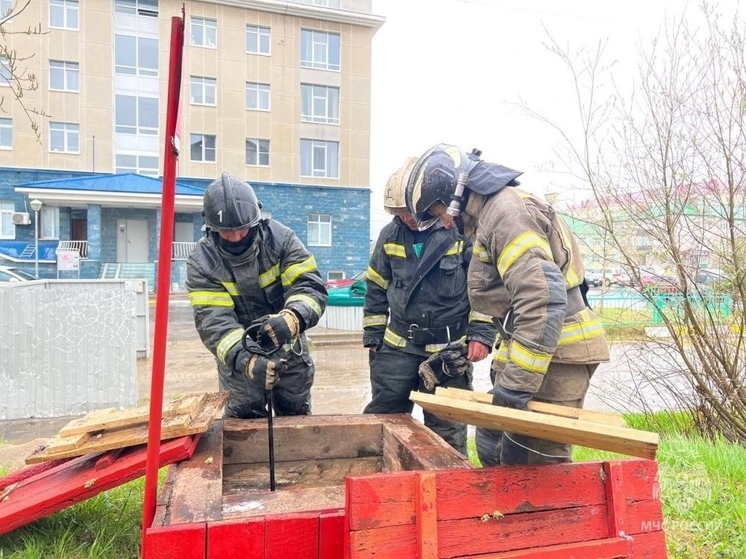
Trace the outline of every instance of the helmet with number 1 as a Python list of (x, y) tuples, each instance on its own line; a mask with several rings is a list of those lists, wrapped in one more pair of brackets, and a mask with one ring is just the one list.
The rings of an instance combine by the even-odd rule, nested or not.
[(389, 214), (396, 215), (398, 210), (407, 209), (405, 198), (405, 192), (408, 180), (414, 166), (417, 161), (417, 157), (412, 156), (407, 159), (401, 167), (390, 176), (385, 186), (384, 193), (384, 208)]
[(261, 206), (252, 187), (246, 181), (224, 172), (221, 177), (209, 184), (205, 192), (203, 202), (206, 227), (215, 231), (227, 231), (250, 228), (258, 224), (261, 219)]

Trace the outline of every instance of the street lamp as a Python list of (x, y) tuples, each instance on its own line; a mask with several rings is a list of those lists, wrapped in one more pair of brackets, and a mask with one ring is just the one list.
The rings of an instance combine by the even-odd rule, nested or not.
[(35, 212), (35, 276), (39, 279), (39, 258), (38, 251), (39, 229), (39, 212), (41, 209), (43, 204), (39, 199), (35, 199), (30, 202), (31, 209)]

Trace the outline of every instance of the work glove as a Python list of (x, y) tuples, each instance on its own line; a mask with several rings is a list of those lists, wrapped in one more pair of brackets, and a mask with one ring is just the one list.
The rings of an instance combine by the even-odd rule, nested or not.
[(256, 328), (256, 340), (263, 349), (270, 350), (281, 347), (289, 342), (300, 333), (300, 325), (299, 320), (295, 313), (289, 309), (282, 309), (278, 314), (268, 315), (252, 323), (250, 328)]
[(246, 366), (245, 373), (252, 383), (268, 391), (272, 390), (280, 374), (284, 373), (287, 369), (287, 364), (285, 359), (278, 359), (256, 354), (251, 354), (251, 357)]
[(440, 351), (432, 355), (419, 366), (418, 371), (426, 390), (432, 391), (434, 387), (443, 383), (449, 378), (466, 374), (472, 370), (472, 364), (466, 359), (467, 349), (465, 345), (457, 348), (445, 349)]
[(505, 388), (498, 384), (496, 384), (490, 392), (492, 395), (492, 404), (494, 405), (523, 410), (528, 410), (528, 404), (533, 397), (533, 393), (513, 390)]

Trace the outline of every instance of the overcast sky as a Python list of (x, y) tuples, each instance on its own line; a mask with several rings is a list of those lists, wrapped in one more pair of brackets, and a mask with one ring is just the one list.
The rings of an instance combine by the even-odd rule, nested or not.
[[(632, 78), (637, 61), (636, 44), (649, 42), (666, 19), (683, 11), (686, 0), (627, 0), (621, 3), (602, 0), (373, 0), (373, 12), (388, 19), (373, 39), (371, 153), (371, 239), (376, 239), (379, 231), (391, 218), (382, 209), (383, 187), (388, 177), (410, 155), (419, 155), (438, 142), (483, 149), (483, 158), (524, 171), (522, 187), (541, 195), (558, 190), (557, 177), (542, 170), (555, 159), (553, 148), (558, 139), (547, 126), (528, 116), (515, 105), (521, 99), (536, 110), (556, 119), (571, 118), (574, 108), (569, 76), (557, 57), (546, 50), (547, 31), (561, 44), (575, 50), (585, 47), (595, 51), (600, 41), (608, 41), (609, 61), (617, 59), (616, 74)], [(694, 11), (698, 3), (689, 1), (688, 11)], [(733, 6), (737, 0), (720, 0)]]

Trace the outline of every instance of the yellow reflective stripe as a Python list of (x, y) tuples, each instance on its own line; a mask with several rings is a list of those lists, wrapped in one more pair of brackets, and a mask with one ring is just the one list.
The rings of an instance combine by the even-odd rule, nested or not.
[(366, 272), (366, 279), (371, 281), (383, 289), (387, 291), (389, 284), (389, 280), (384, 279), (382, 276), (371, 267), (369, 266)]
[(549, 260), (553, 261), (550, 245), (548, 241), (533, 231), (528, 231), (518, 236), (506, 246), (500, 255), (497, 265), (498, 271), (503, 278), (512, 264), (520, 257), (530, 249), (535, 248), (543, 251)]
[(260, 287), (264, 289), (273, 283), (279, 278), (280, 274), (280, 267), (279, 263), (274, 265), (265, 272), (259, 275), (259, 283)]
[(292, 286), (301, 275), (316, 270), (317, 266), (313, 255), (306, 259), (306, 260), (289, 266), (281, 275), (282, 284), (285, 288)]
[(476, 239), (473, 246), (473, 254), (476, 254), (481, 262), (490, 262), (491, 258), (489, 253), (481, 243)]
[[(567, 267), (566, 271), (564, 272), (565, 278), (569, 288), (575, 287), (581, 284), (583, 279), (577, 273), (572, 264), (574, 259), (572, 253), (570, 253), (566, 267)], [(573, 245), (572, 244), (571, 234), (563, 221), (561, 219), (558, 227), (563, 246), (566, 247), (566, 250), (570, 251)]]
[(551, 354), (540, 352), (534, 352), (513, 339), (510, 345), (510, 351), (509, 355), (510, 361), (522, 369), (534, 373), (544, 374), (547, 370), (551, 360)]
[(394, 243), (384, 243), (383, 248), (384, 252), (389, 256), (393, 256), (405, 258), (406, 254), (405, 247), (402, 245)]
[(383, 314), (378, 315), (373, 315), (365, 316), (363, 320), (363, 326), (366, 327), (385, 326), (387, 323), (387, 315)]
[(320, 317), (322, 313), (321, 307), (317, 301), (312, 297), (308, 295), (302, 294), (295, 294), (288, 297), (287, 303), (294, 301), (299, 301), (304, 303), (310, 307), (316, 314), (316, 315)]
[(601, 318), (591, 316), (589, 309), (585, 309), (579, 313), (581, 320), (579, 323), (572, 323), (563, 327), (558, 343), (558, 345), (565, 345), (587, 340), (604, 335), (604, 331)]
[(217, 345), (216, 354), (221, 363), (225, 364), (225, 358), (228, 353), (242, 338), (244, 332), (244, 328), (238, 328), (231, 331), (223, 337)]
[(191, 306), (205, 306), (228, 307), (233, 307), (234, 304), (230, 294), (224, 291), (191, 291), (189, 295)]
[(507, 363), (508, 357), (508, 344), (503, 342), (495, 353), (493, 360), (494, 361), (502, 363)]
[(402, 348), (406, 347), (407, 340), (394, 332), (389, 328), (387, 328), (384, 335), (384, 341), (391, 346), (398, 348)]
[(478, 322), (493, 323), (493, 318), (490, 316), (479, 312), (472, 309), (469, 314), (469, 319), (468, 317), (469, 322)]
[(228, 293), (232, 296), (236, 296), (236, 297), (240, 296), (240, 294), (238, 290), (237, 284), (233, 282), (221, 282), (221, 284)]
[(442, 350), (446, 347), (452, 344), (456, 343), (460, 343), (465, 344), (466, 342), (466, 336), (464, 336), (458, 340), (453, 341), (448, 343), (434, 344), (427, 344), (425, 347), (425, 351), (429, 353), (434, 353)]
[(463, 251), (463, 240), (458, 240), (460, 241), (457, 241), (446, 251), (445, 256), (457, 255), (462, 253)]

